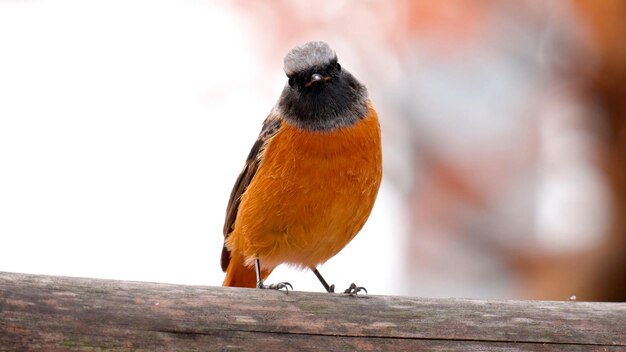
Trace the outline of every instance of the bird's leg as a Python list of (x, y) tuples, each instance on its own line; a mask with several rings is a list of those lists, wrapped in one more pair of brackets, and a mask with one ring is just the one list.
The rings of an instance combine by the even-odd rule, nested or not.
[[(321, 274), (316, 268), (311, 269), (316, 276), (324, 287), (328, 293), (334, 293), (335, 285), (328, 285), (328, 284)], [(360, 292), (363, 291), (367, 294), (367, 290), (363, 287), (357, 286), (353, 283), (342, 293), (347, 294), (348, 294), (352, 296), (356, 295)]]
[(319, 271), (315, 268), (312, 269), (313, 272), (319, 280), (324, 287), (328, 293), (334, 293), (335, 286), (334, 284), (329, 286), (325, 279), (322, 276)]
[[(324, 287), (328, 293), (334, 293), (335, 285), (328, 285), (328, 284), (321, 274), (316, 268), (311, 269), (316, 276)], [(360, 292), (363, 291), (367, 294), (367, 290), (363, 287), (357, 286), (353, 283), (342, 293), (347, 294), (348, 294), (352, 296), (356, 295)]]
[(274, 289), (279, 290), (284, 288), (288, 293), (290, 287), (293, 291), (293, 289), (292, 285), (290, 283), (286, 282), (280, 282), (276, 284), (265, 285), (263, 282), (261, 272), (260, 260), (257, 258), (255, 262), (255, 266), (257, 279), (257, 288), (264, 289)]
[(261, 274), (260, 263), (259, 259), (256, 259), (255, 264), (256, 273), (257, 279), (257, 288), (263, 288), (264, 284), (263, 283)]

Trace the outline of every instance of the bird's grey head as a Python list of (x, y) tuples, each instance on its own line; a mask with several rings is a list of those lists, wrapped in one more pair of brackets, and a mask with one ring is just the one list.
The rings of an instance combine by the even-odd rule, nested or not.
[(339, 64), (335, 53), (326, 42), (317, 41), (307, 43), (296, 47), (287, 53), (284, 59), (284, 70), (288, 77), (288, 81), (278, 102), (278, 109), (288, 123), (310, 131), (327, 131), (342, 127), (351, 126), (366, 116), (368, 112), (367, 101), (367, 90), (360, 82)]
[(320, 41), (312, 41), (296, 47), (287, 53), (284, 59), (284, 71), (289, 76), (296, 72), (303, 71), (316, 66), (323, 66), (333, 61), (337, 62), (337, 57), (335, 52), (330, 47), (327, 43)]

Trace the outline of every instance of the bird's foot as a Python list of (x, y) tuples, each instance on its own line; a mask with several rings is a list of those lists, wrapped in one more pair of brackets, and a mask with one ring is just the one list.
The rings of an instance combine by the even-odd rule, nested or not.
[(292, 285), (288, 282), (281, 282), (274, 284), (266, 285), (262, 282), (258, 282), (257, 284), (257, 288), (263, 289), (267, 289), (278, 290), (285, 289), (287, 293), (289, 289), (293, 290), (293, 289)]
[(344, 294), (347, 294), (351, 296), (355, 296), (358, 295), (359, 292), (364, 291), (367, 295), (367, 291), (364, 287), (356, 286), (356, 284), (352, 283), (344, 292)]

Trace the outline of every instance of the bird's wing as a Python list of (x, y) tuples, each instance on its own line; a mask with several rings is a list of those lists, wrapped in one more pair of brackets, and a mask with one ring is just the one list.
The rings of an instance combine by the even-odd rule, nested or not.
[[(223, 232), (225, 240), (233, 230), (241, 198), (254, 177), (262, 160), (265, 149), (269, 142), (276, 134), (279, 130), (282, 124), (282, 118), (273, 110), (263, 123), (263, 127), (257, 140), (254, 144), (248, 156), (243, 169), (236, 181), (231, 193), (227, 208), (225, 222)], [(230, 261), (230, 252), (224, 244), (221, 257), (221, 267), (225, 272)]]

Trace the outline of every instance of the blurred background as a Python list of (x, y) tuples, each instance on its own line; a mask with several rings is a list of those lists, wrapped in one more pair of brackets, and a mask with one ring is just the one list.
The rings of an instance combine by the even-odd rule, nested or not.
[[(340, 62), (365, 84), (380, 115), (384, 147), (384, 182), (369, 223), (347, 248), (319, 269), (338, 288), (357, 282), (372, 293), (437, 297), (626, 301), (626, 125), (626, 2), (621, 0), (427, 1), (286, 1), (113, 0), (105, 2), (0, 0), (0, 271), (196, 284), (220, 285), (224, 277), (219, 266), (224, 216), (229, 193), (264, 120), (286, 83), (281, 60), (289, 48), (310, 40), (326, 40), (337, 52)], [(274, 272), (268, 281), (290, 281), (297, 290), (323, 291), (313, 274), (284, 267)]]

